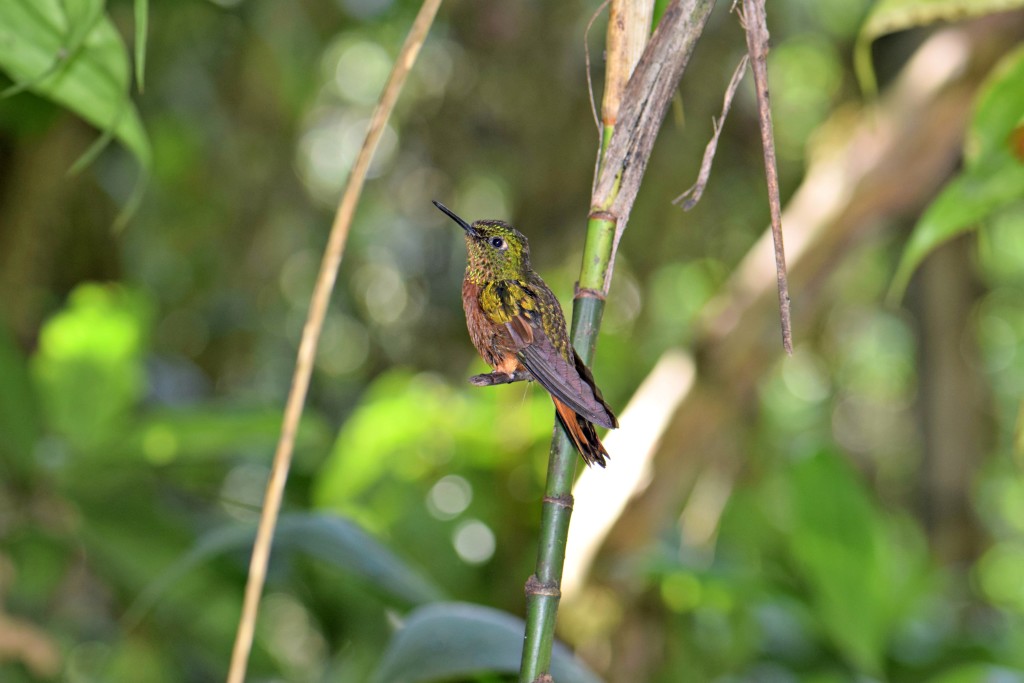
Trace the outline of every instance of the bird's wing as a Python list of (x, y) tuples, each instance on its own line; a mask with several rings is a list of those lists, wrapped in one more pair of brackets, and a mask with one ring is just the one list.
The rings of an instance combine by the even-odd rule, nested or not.
[(481, 304), (493, 322), (504, 325), (512, 340), (518, 357), (534, 378), (550, 393), (589, 421), (610, 428), (618, 427), (617, 422), (610, 408), (604, 401), (589, 370), (578, 358), (570, 345), (568, 350), (573, 362), (566, 360), (544, 330), (541, 304), (533, 288), (523, 283), (514, 281), (498, 281), (485, 286), (481, 293)]
[(590, 422), (609, 428), (617, 427), (617, 421), (598, 390), (589, 371), (573, 352), (575, 364), (571, 365), (563, 358), (543, 329), (533, 326), (520, 315), (505, 325), (517, 345), (528, 339), (532, 340), (519, 348), (518, 355), (523, 364), (545, 389)]

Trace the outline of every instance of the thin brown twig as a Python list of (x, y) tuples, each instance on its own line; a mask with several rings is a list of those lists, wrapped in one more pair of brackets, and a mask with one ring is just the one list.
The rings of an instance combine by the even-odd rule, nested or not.
[(769, 41), (764, 0), (743, 0), (743, 10), (740, 20), (745, 30), (748, 49), (753, 69), (759, 112), (760, 129), (763, 147), (767, 182), (776, 268), (782, 338), (784, 350), (789, 355), (793, 355), (790, 302), (781, 220), (781, 205), (767, 74), (767, 56), (769, 49)]
[(705, 149), (697, 181), (689, 188), (671, 202), (676, 205), (685, 200), (682, 207), (684, 211), (689, 211), (699, 202), (708, 181), (713, 161), (724, 122), (731, 108), (732, 101), (749, 61), (749, 55), (744, 55), (737, 66), (729, 83), (724, 96), (721, 115), (718, 119), (713, 118), (713, 134)]
[(252, 644), (260, 599), (265, 581), (272, 541), (294, 448), (294, 443), (308, 389), (319, 338), (355, 211), (372, 157), (409, 72), (432, 24), (441, 0), (424, 0), (398, 56), (370, 122), (365, 139), (357, 157), (335, 216), (322, 261), (300, 343), (294, 374), (283, 417), (282, 431), (276, 450), (255, 540), (238, 628), (227, 679), (228, 683), (243, 683)]

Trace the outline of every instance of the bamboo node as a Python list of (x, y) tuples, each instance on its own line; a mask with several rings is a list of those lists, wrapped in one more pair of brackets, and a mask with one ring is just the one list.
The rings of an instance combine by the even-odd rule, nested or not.
[(557, 582), (544, 583), (535, 575), (531, 575), (525, 585), (525, 593), (527, 597), (534, 596), (543, 596), (560, 598), (561, 594)]
[(576, 281), (574, 291), (574, 299), (589, 298), (593, 298), (603, 301), (607, 298), (603, 291), (595, 289), (580, 287), (578, 282)]
[(543, 499), (543, 503), (548, 503), (571, 510), (574, 504), (574, 497), (570, 494), (566, 493), (558, 496), (553, 496), (545, 495)]
[(614, 214), (605, 210), (594, 210), (589, 214), (588, 219), (593, 220), (603, 220), (612, 223), (616, 223), (617, 220)]

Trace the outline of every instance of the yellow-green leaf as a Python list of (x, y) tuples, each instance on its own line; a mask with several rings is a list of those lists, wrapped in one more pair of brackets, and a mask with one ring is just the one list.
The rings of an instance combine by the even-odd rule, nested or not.
[(1015, 134), (1024, 118), (1024, 48), (1020, 48), (1003, 59), (981, 89), (965, 142), (965, 169), (947, 184), (918, 221), (904, 250), (889, 295), (893, 301), (901, 296), (913, 272), (927, 255), (939, 245), (963, 232), (976, 227), (981, 222), (1018, 201), (1024, 200), (1024, 161), (1017, 156)]
[(854, 63), (858, 79), (864, 92), (873, 96), (877, 88), (871, 57), (870, 47), (874, 40), (884, 35), (916, 27), (925, 26), (944, 21), (957, 21), (1024, 7), (1024, 0), (878, 0), (870, 12), (862, 27), (855, 46)]

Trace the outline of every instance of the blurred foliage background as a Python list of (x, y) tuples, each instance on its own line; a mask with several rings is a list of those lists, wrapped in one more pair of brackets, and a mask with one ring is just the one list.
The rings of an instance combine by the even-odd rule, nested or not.
[[(1024, 20), (1016, 2), (790, 0), (770, 3), (772, 99), (793, 276), (797, 353), (782, 357), (769, 257), (756, 248), (768, 219), (755, 105), (749, 79), (738, 93), (703, 201), (687, 214), (670, 203), (693, 180), (726, 84), (746, 45), (735, 16), (718, 6), (683, 79), (621, 245), (594, 371), (611, 405), (623, 409), (667, 352), (692, 359), (695, 379), (669, 404), (650, 448), (633, 453), (627, 430), (603, 478), (634, 457), (650, 464), (596, 549), (584, 581), (564, 601), (559, 634), (600, 677), (612, 681), (1024, 681), (1024, 482), (1016, 433), (1024, 376), (1024, 52)], [(200, 0), (151, 3), (141, 47), (136, 6), (126, 0), (0, 0), (0, 340), (0, 679), (7, 681), (205, 681), (223, 679), (239, 612), (249, 549), (306, 309), (333, 209), (377, 96), (418, 5), (406, 0)], [(459, 233), (429, 202), (439, 198), (467, 218), (509, 218), (531, 238), (534, 265), (568, 306), (579, 262), (597, 142), (587, 94), (583, 31), (598, 3), (486, 2), (444, 5), (379, 149), (351, 236), (318, 357), (249, 672), (253, 681), (363, 681), (402, 666), (392, 635), (416, 607), (453, 599), (521, 615), (523, 582), (532, 570), (552, 410), (544, 391), (520, 385), (478, 390), (464, 380), (482, 369), (465, 332), (459, 293), (465, 254)], [(873, 60), (880, 95), (865, 98), (854, 74), (857, 45)], [(599, 95), (603, 25), (588, 38)], [(455, 645), (447, 661), (488, 668)], [(499, 674), (450, 676), (449, 680), (504, 681)]]

